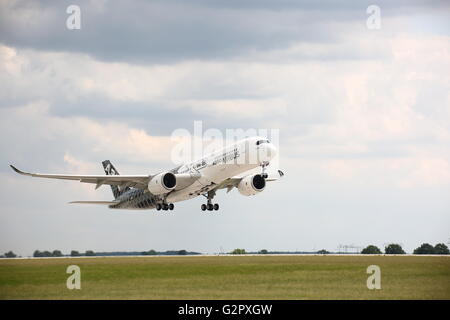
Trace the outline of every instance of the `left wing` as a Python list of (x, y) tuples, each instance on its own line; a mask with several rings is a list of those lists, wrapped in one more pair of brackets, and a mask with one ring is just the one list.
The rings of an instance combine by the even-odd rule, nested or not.
[(32, 173), (24, 172), (11, 165), (9, 166), (16, 172), (20, 174), (34, 177), (55, 179), (72, 180), (78, 181), (80, 182), (96, 184), (96, 189), (103, 185), (115, 185), (123, 187), (133, 187), (141, 189), (146, 189), (149, 181), (153, 177), (150, 175), (70, 175), (50, 174), (46, 174)]

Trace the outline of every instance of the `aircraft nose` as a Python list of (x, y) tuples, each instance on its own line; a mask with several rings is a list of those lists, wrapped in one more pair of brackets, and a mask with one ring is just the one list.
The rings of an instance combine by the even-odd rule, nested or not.
[(259, 150), (259, 158), (261, 162), (267, 162), (273, 159), (276, 155), (277, 151), (276, 147), (272, 144), (270, 143), (265, 143), (267, 144), (263, 144)]
[(268, 143), (266, 146), (266, 151), (268, 158), (272, 159), (276, 156), (277, 152), (277, 150), (275, 146), (271, 143)]

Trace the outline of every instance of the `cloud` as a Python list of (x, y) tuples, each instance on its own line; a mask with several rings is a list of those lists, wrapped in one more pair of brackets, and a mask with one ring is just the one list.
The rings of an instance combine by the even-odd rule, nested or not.
[[(3, 78), (9, 89), (3, 91), (3, 100), (11, 108), (23, 100), (32, 105), (40, 101), (46, 105), (44, 123), (49, 119), (79, 123), (75, 130), (86, 133), (87, 149), (96, 144), (97, 155), (102, 152), (116, 156), (114, 150), (127, 150), (119, 159), (132, 158), (161, 161), (168, 158), (168, 152), (158, 151), (159, 158), (139, 150), (141, 144), (146, 146), (145, 150), (161, 150), (161, 144), (154, 146), (150, 140), (152, 136), (168, 137), (177, 128), (191, 129), (194, 120), (202, 119), (205, 123), (204, 127), (229, 128), (281, 128), (282, 142), (287, 157), (353, 158), (366, 159), (373, 157), (388, 159), (413, 156), (411, 145), (425, 150), (426, 144), (445, 145), (450, 141), (448, 86), (449, 76), (445, 71), (450, 60), (448, 38), (441, 36), (433, 37), (398, 35), (379, 39), (376, 47), (383, 47), (384, 54), (373, 60), (341, 60), (325, 64), (304, 59), (289, 63), (191, 62), (162, 66), (137, 66), (124, 63), (109, 63), (95, 60), (83, 54), (41, 52), (1, 47)], [(449, 153), (435, 150), (428, 155), (446, 162), (449, 158)], [(370, 47), (370, 41), (363, 38), (354, 42), (361, 48)], [(26, 109), (28, 113), (35, 118), (42, 116), (33, 109)], [(16, 91), (18, 98), (8, 103)], [(428, 97), (427, 105), (423, 105), (424, 96)], [(129, 125), (120, 124), (124, 119)], [(433, 96), (428, 93), (432, 87)]]
[[(150, 170), (153, 166), (164, 165), (170, 169), (170, 148), (174, 143), (169, 136), (150, 136), (146, 131), (129, 127), (125, 124), (112, 121), (101, 123), (87, 118), (79, 117), (64, 118), (50, 115), (48, 111), (48, 105), (44, 100), (17, 108), (4, 108), (0, 110), (2, 134), (9, 136), (12, 139), (4, 139), (0, 141), (3, 148), (9, 151), (2, 154), (2, 163), (9, 163), (13, 161), (18, 165), (27, 166), (29, 170), (44, 170), (64, 172), (70, 170), (81, 172), (80, 168), (85, 169), (93, 169), (92, 161), (97, 164), (97, 173), (101, 172), (100, 162), (108, 157), (112, 161), (130, 163), (131, 158), (137, 164), (146, 164), (151, 163)], [(35, 155), (32, 162), (28, 161), (27, 156), (30, 152)], [(62, 159), (69, 165), (62, 167)], [(7, 147), (13, 139), (15, 145)], [(23, 134), (24, 130), (32, 134)], [(10, 171), (5, 167), (1, 169)], [(79, 158), (75, 162), (74, 157)]]
[[(183, 1), (134, 1), (132, 5), (121, 1), (82, 1), (77, 3), (81, 9), (82, 29), (73, 31), (67, 30), (65, 24), (68, 15), (65, 9), (73, 3), (69, 1), (60, 1), (56, 3), (45, 1), (35, 2), (10, 0), (2, 3), (0, 22), (0, 41), (10, 46), (25, 48), (33, 48), (45, 51), (66, 51), (84, 53), (101, 60), (145, 64), (175, 63), (188, 60), (219, 60), (245, 57), (256, 52), (284, 49), (299, 43), (316, 43), (339, 42), (351, 27), (365, 31), (366, 9), (371, 3), (348, 4), (343, 1), (329, 1), (318, 4), (313, 1), (300, 2), (296, 1), (246, 1), (242, 3), (235, 1), (191, 1), (187, 3)], [(414, 14), (425, 6), (422, 1), (403, 1), (394, 5), (389, 1), (380, 1), (379, 5), (383, 10), (383, 17), (387, 19), (404, 14)], [(445, 1), (433, 1), (432, 5), (428, 2), (436, 16), (445, 21), (441, 12), (449, 8)]]

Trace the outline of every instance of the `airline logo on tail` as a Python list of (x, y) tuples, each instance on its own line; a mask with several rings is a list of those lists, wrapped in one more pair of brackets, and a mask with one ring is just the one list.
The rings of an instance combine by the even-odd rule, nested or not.
[(109, 160), (106, 160), (102, 162), (106, 175), (120, 175), (114, 167)]

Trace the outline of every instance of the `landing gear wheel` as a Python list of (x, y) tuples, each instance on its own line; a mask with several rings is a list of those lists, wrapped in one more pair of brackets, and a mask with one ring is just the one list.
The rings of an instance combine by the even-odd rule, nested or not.
[(207, 206), (208, 211), (212, 211), (214, 207), (210, 202)]
[(169, 210), (173, 211), (172, 210), (174, 209), (174, 205), (175, 204), (171, 203), (169, 205)]
[(162, 208), (161, 204), (157, 203), (159, 204), (156, 204), (156, 210), (159, 211), (162, 209)]
[(169, 209), (169, 205), (167, 204), (163, 204), (163, 210), (166, 211)]
[(206, 211), (207, 207), (206, 204), (202, 204), (201, 206), (201, 210), (204, 211)]
[(220, 210), (219, 209), (219, 203), (218, 205), (217, 203), (213, 205), (213, 209), (216, 211)]

